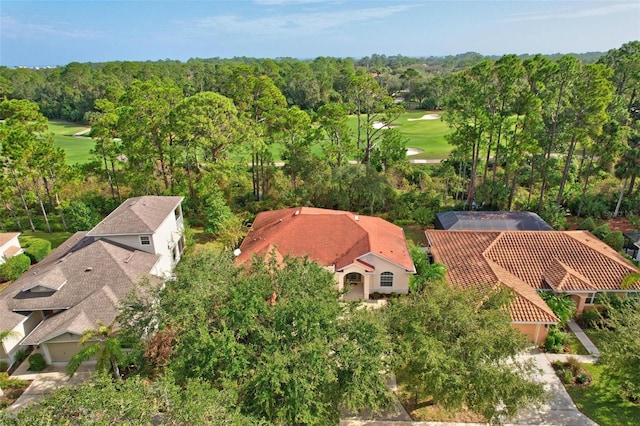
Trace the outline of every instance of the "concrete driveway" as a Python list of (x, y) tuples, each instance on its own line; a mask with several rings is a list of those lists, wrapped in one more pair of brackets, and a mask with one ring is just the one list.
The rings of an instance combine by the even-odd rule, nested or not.
[(544, 383), (545, 387), (548, 392), (548, 401), (539, 408), (530, 408), (525, 410), (515, 419), (507, 423), (514, 425), (547, 425), (570, 426), (597, 426), (597, 424), (578, 410), (551, 365), (552, 357), (548, 357), (547, 354), (541, 353), (536, 349), (527, 354), (521, 355), (522, 359), (532, 359), (535, 364), (541, 371), (539, 375), (535, 377), (535, 380)]
[(67, 377), (65, 366), (54, 366), (50, 365), (40, 372), (33, 372), (28, 370), (28, 362), (24, 361), (11, 376), (13, 378), (32, 381), (31, 385), (24, 392), (7, 410), (17, 410), (35, 402), (40, 401), (43, 397), (54, 389), (68, 385), (74, 385), (88, 380), (95, 369), (95, 364), (83, 363), (72, 378)]

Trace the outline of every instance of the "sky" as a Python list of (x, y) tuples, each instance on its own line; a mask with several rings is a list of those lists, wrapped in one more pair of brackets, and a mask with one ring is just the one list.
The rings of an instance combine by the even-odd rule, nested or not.
[(139, 61), (167, 59), (185, 61), (191, 58), (230, 58), (240, 56), (267, 58), (289, 57), (305, 59), (323, 56), (358, 58), (378, 54), (420, 57), (453, 55), (472, 51), (487, 55), (551, 53), (579, 53), (608, 50), (640, 38), (640, 1), (540, 0), (211, 0), (78, 0), (72, 1), (44, 0), (40, 1), (0, 0), (0, 66), (46, 66), (65, 65), (71, 62)]

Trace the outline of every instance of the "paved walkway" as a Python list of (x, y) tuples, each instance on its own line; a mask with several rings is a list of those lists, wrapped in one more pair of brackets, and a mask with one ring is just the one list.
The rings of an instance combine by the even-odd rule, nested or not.
[(28, 362), (24, 361), (10, 377), (26, 380), (32, 380), (31, 384), (25, 391), (7, 410), (16, 410), (38, 401), (42, 399), (46, 394), (59, 387), (67, 385), (74, 385), (88, 380), (95, 368), (94, 364), (83, 363), (72, 378), (67, 377), (65, 366), (54, 366), (50, 365), (40, 372), (33, 372), (28, 370)]
[(568, 323), (570, 329), (589, 353), (590, 354), (596, 357), (600, 357), (600, 352), (598, 349), (584, 332), (572, 318)]
[[(556, 357), (549, 354), (540, 353), (536, 348), (529, 353), (521, 355), (521, 360), (532, 360), (541, 371), (540, 375), (535, 378), (539, 382), (544, 383), (545, 388), (549, 394), (548, 400), (541, 407), (525, 409), (516, 419), (507, 424), (520, 425), (547, 425), (570, 426), (597, 426), (597, 424), (579, 411), (571, 399), (564, 386), (554, 371), (550, 361)], [(558, 355), (566, 359), (570, 355)]]

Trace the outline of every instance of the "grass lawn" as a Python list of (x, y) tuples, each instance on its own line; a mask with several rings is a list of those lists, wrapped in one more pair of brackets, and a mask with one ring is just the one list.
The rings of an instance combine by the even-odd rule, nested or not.
[(193, 237), (195, 241), (195, 252), (204, 249), (210, 249), (215, 251), (222, 252), (223, 248), (222, 244), (215, 240), (215, 238), (210, 234), (204, 233), (203, 228), (199, 227), (190, 226), (190, 229), (193, 234)]
[(426, 238), (424, 233), (424, 229), (419, 225), (416, 224), (412, 225), (407, 225), (402, 227), (404, 231), (406, 239), (414, 244), (419, 247), (426, 246)]
[(593, 380), (590, 386), (586, 387), (576, 387), (568, 386), (566, 389), (576, 405), (582, 412), (601, 426), (636, 425), (640, 425), (640, 406), (621, 400), (601, 378), (602, 368), (601, 366), (589, 364), (582, 364), (588, 373), (592, 376)]
[[(411, 156), (410, 159), (440, 159), (447, 158), (452, 149), (444, 137), (451, 132), (447, 124), (440, 119), (432, 120), (415, 120), (427, 114), (441, 114), (441, 111), (436, 111), (412, 110), (402, 114), (392, 125), (396, 127), (399, 132), (408, 137), (409, 141), (406, 148), (416, 148), (424, 151), (419, 154)], [(354, 115), (349, 118), (349, 124), (355, 134), (357, 126), (357, 120)], [(415, 119), (410, 121), (407, 119)]]
[(69, 238), (73, 234), (68, 232), (55, 232), (49, 233), (41, 231), (25, 231), (18, 237), (22, 247), (28, 246), (29, 241), (35, 238), (43, 239), (51, 242), (52, 249), (56, 248)]
[(66, 153), (66, 158), (67, 164), (86, 163), (90, 161), (90, 150), (94, 148), (94, 144), (93, 140), (87, 137), (74, 137), (73, 135), (89, 128), (86, 126), (64, 121), (52, 120), (49, 123), (49, 130), (53, 133), (56, 146), (63, 148)]

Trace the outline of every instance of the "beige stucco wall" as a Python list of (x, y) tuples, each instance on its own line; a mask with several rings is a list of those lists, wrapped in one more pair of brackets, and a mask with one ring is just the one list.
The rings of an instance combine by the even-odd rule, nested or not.
[(548, 332), (548, 327), (543, 324), (512, 323), (512, 326), (527, 336), (530, 341), (536, 344), (542, 344), (546, 339)]
[[(364, 279), (364, 298), (368, 299), (370, 294), (376, 292), (387, 294), (394, 293), (408, 293), (408, 288), (409, 278), (412, 274), (408, 272), (403, 268), (378, 256), (370, 253), (360, 258), (365, 262), (371, 265), (376, 269), (372, 272), (366, 272), (364, 266), (357, 264), (352, 264), (335, 274), (339, 289), (343, 289), (344, 278), (347, 274), (355, 272), (363, 275)], [(392, 287), (380, 287), (380, 277), (383, 272), (389, 272), (393, 273), (394, 278)]]
[(77, 344), (81, 336), (70, 333), (64, 333), (55, 337), (40, 345), (35, 351), (42, 354), (48, 364), (67, 362), (82, 348)]

